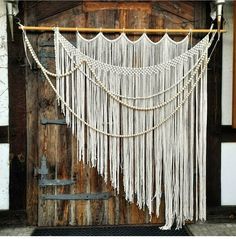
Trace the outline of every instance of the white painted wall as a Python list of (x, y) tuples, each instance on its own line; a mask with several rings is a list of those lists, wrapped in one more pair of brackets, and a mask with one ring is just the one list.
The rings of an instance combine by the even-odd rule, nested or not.
[[(7, 27), (6, 8), (4, 0), (0, 0), (0, 126), (7, 126), (9, 123), (9, 114), (8, 83), (8, 68), (7, 70), (8, 65), (7, 42)], [(0, 210), (4, 210), (9, 209), (9, 144), (0, 144)]]
[(226, 1), (226, 3), (224, 7), (224, 18), (225, 18), (227, 22), (225, 28), (228, 32), (223, 34), (222, 65), (222, 125), (232, 125), (232, 72), (233, 50), (233, 5), (232, 7), (233, 2)]
[(0, 144), (0, 210), (5, 210), (9, 209), (9, 159), (8, 161), (9, 155), (9, 144)]
[(222, 143), (221, 146), (221, 205), (236, 205), (236, 143)]
[[(223, 34), (222, 64), (222, 125), (232, 125), (232, 99), (233, 77), (232, 67), (233, 65), (233, 5), (232, 7), (233, 2), (227, 1), (224, 7), (224, 18), (226, 19), (226, 23), (225, 27), (228, 32)], [(221, 205), (236, 205), (236, 157), (236, 142), (234, 143), (222, 143), (221, 146)]]

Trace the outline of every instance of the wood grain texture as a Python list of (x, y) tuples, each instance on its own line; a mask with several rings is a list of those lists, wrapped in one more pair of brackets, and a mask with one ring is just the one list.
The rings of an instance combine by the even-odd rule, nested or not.
[[(45, 18), (50, 17), (57, 14), (72, 8), (80, 4), (79, 1), (60, 1), (58, 4), (58, 1), (39, 1), (38, 0), (36, 17), (38, 21), (44, 20)], [(49, 6), (50, 7), (45, 7), (45, 5)]]
[(233, 102), (232, 117), (233, 115), (232, 123), (232, 127), (235, 128), (236, 128), (236, 2), (233, 2), (233, 20), (234, 18), (233, 27), (233, 60)]
[[(208, 207), (217, 206), (221, 205), (221, 93), (222, 71), (222, 36), (219, 42), (212, 55), (211, 60), (208, 66), (208, 86), (208, 107), (207, 134), (207, 148), (206, 175), (207, 205)], [(209, 14), (206, 19), (209, 28), (210, 27), (211, 21)], [(210, 7), (208, 3), (206, 11), (210, 13)], [(212, 46), (209, 51), (211, 53)]]
[[(30, 225), (37, 225), (38, 221), (38, 184), (36, 180), (33, 175), (34, 167), (38, 167), (38, 104), (38, 76), (36, 72), (31, 70), (28, 65), (26, 59), (25, 61), (27, 65), (25, 74), (26, 86), (26, 108), (27, 116), (26, 114), (27, 142), (27, 182), (26, 203), (27, 220)], [(37, 25), (37, 22), (35, 18), (35, 14), (32, 10), (33, 5), (31, 3), (25, 2), (24, 9), (24, 23)], [(28, 36), (34, 48), (37, 48), (37, 35), (32, 34)]]
[[(77, 183), (72, 186), (68, 186), (53, 188), (41, 189), (38, 191), (36, 179), (30, 176), (28, 182), (28, 199), (31, 203), (28, 203), (29, 218), (30, 224), (34, 224), (37, 216), (38, 225), (43, 226), (92, 225), (145, 224), (155, 223), (161, 225), (164, 221), (164, 202), (163, 200), (160, 209), (160, 217), (158, 218), (153, 214), (151, 220), (148, 214), (147, 210), (139, 210), (136, 204), (127, 202), (124, 197), (124, 192), (122, 184), (122, 176), (120, 173), (120, 182), (121, 188), (119, 194), (114, 191), (110, 183), (106, 184), (101, 176), (97, 173), (96, 169), (92, 168), (85, 164), (76, 160), (77, 150), (77, 141), (72, 137), (70, 128), (66, 126), (43, 126), (38, 123), (41, 117), (54, 119), (63, 117), (60, 113), (55, 100), (55, 96), (46, 81), (43, 81), (40, 73), (38, 82), (32, 72), (27, 72), (27, 106), (30, 113), (27, 114), (28, 138), (29, 143), (28, 156), (28, 172), (32, 172), (33, 165), (38, 165), (39, 159), (42, 155), (45, 138), (45, 132), (47, 147), (46, 156), (48, 160), (49, 174), (49, 178), (68, 179), (74, 179)], [(54, 9), (54, 5), (47, 2), (42, 1), (37, 4), (32, 5), (38, 10), (47, 8), (46, 12), (31, 16), (32, 22), (26, 22), (34, 25), (55, 26), (106, 27), (118, 28), (122, 27), (129, 28), (193, 28), (193, 21), (196, 17), (197, 5), (189, 2), (182, 2), (174, 3), (170, 1), (167, 5), (162, 2), (150, 1), (100, 1), (81, 1), (75, 6), (63, 4), (61, 8)], [(91, 201), (58, 202), (50, 201), (42, 201), (39, 196), (43, 193), (49, 194), (70, 193), (86, 193), (104, 192), (111, 192), (112, 196), (109, 200)], [(42, 60), (47, 68), (54, 71), (53, 59), (46, 57), (53, 54), (53, 48), (48, 45), (46, 47), (43, 43), (53, 41), (53, 33), (42, 33), (39, 37), (37, 45), (37, 38), (31, 39), (34, 43), (34, 47), (45, 56)], [(62, 34), (71, 41), (75, 41), (74, 33)], [(133, 34), (129, 34), (130, 40), (134, 40), (139, 37)], [(158, 41), (161, 36), (149, 36), (154, 41)], [(95, 34), (82, 34), (86, 37), (91, 37)], [(116, 38), (117, 34), (109, 35), (110, 38)], [(35, 207), (38, 203), (38, 216), (36, 213)], [(177, 36), (173, 39), (177, 40), (182, 38)], [(27, 16), (31, 13), (27, 11)]]

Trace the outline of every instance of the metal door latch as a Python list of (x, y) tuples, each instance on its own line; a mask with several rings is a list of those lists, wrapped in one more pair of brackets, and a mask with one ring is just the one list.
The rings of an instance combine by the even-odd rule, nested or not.
[(39, 168), (35, 168), (34, 171), (34, 176), (41, 175), (40, 179), (39, 180), (39, 185), (40, 187), (53, 186), (62, 186), (71, 185), (75, 183), (73, 180), (67, 179), (47, 179), (48, 171), (46, 159), (47, 158), (43, 155), (41, 158), (41, 167)]
[(41, 197), (41, 199), (46, 200), (107, 200), (111, 197), (111, 193), (109, 192), (100, 192), (98, 193), (88, 193), (70, 194), (63, 194), (49, 195), (43, 194)]
[(42, 125), (52, 124), (59, 125), (66, 125), (66, 120), (64, 119), (56, 119), (54, 120), (50, 119), (42, 118), (40, 122)]
[(54, 180), (46, 179), (41, 179), (43, 180), (39, 180), (39, 186), (43, 187), (48, 186), (60, 186), (73, 185), (75, 182), (73, 180), (61, 179), (52, 179)]
[(44, 155), (41, 157), (41, 160), (40, 164), (41, 162), (41, 167), (39, 168), (34, 168), (34, 176), (36, 176), (41, 175), (41, 179), (43, 175), (44, 176), (48, 175), (48, 170), (46, 162), (46, 157)]

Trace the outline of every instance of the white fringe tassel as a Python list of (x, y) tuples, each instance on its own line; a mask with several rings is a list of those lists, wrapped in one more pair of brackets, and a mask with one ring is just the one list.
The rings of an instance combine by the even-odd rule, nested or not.
[[(173, 41), (166, 33), (158, 43), (154, 43), (144, 34), (135, 42), (131, 42), (123, 32), (116, 40), (109, 40), (101, 32), (93, 39), (87, 40), (77, 33), (77, 47), (72, 46), (56, 29), (55, 34), (55, 45), (57, 81), (56, 88), (62, 98), (73, 111), (92, 126), (108, 133), (119, 135), (129, 135), (144, 131), (168, 119), (155, 130), (137, 137), (110, 137), (87, 127), (74, 116), (60, 100), (61, 110), (65, 116), (67, 124), (72, 127), (72, 131), (78, 140), (78, 159), (96, 168), (104, 178), (106, 183), (109, 179), (118, 193), (120, 189), (119, 179), (121, 170), (123, 177), (123, 182), (126, 199), (130, 202), (136, 202), (140, 209), (149, 208), (150, 220), (153, 212), (158, 218), (160, 205), (163, 197), (165, 202), (165, 224), (161, 229), (170, 229), (176, 220), (176, 229), (180, 229), (186, 220), (206, 220), (206, 144), (207, 104), (207, 75), (206, 67), (208, 58), (206, 52), (209, 46), (209, 37), (207, 36), (192, 49), (188, 50), (188, 36), (178, 43)], [(157, 110), (144, 111), (133, 110), (120, 103), (110, 96), (94, 79), (94, 75), (101, 81), (111, 94), (115, 93), (123, 97), (117, 97), (123, 102), (136, 107), (148, 108), (169, 101)], [(82, 61), (87, 62), (79, 67), (74, 67)], [(178, 106), (187, 97), (189, 98), (181, 107)], [(71, 71), (69, 75), (62, 77), (59, 76)], [(196, 91), (190, 90), (196, 86)], [(161, 94), (147, 98), (157, 93)]]

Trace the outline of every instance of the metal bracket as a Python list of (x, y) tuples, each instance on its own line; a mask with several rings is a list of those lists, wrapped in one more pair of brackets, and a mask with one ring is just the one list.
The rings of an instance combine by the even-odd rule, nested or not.
[(66, 125), (66, 123), (65, 119), (58, 119), (52, 120), (44, 118), (42, 118), (40, 122), (42, 125), (52, 124), (61, 125)]
[(47, 179), (48, 171), (49, 171), (47, 167), (46, 157), (43, 155), (41, 158), (41, 167), (39, 168), (34, 168), (34, 176), (41, 175), (41, 178), (39, 180), (39, 185), (40, 187), (53, 186), (63, 186), (75, 184), (75, 181), (68, 179)]
[(104, 192), (102, 193), (89, 193), (71, 194), (63, 194), (51, 195), (47, 195), (43, 194), (41, 197), (42, 200), (107, 200), (111, 197), (111, 193), (109, 192)]
[(51, 186), (61, 186), (72, 185), (76, 183), (72, 180), (66, 180), (68, 179), (63, 180), (55, 179), (50, 180), (46, 179), (43, 179), (39, 180), (39, 185), (40, 187)]
[(39, 168), (34, 168), (34, 176), (41, 175), (41, 179), (43, 175), (44, 176), (48, 175), (48, 169), (46, 163), (46, 157), (43, 155), (41, 158), (41, 167)]

